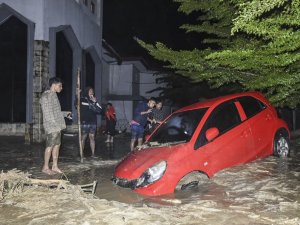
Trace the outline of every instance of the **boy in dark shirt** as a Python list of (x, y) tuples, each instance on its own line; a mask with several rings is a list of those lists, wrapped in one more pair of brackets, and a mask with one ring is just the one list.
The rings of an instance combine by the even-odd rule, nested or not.
[(137, 139), (139, 148), (142, 144), (144, 135), (144, 129), (147, 123), (149, 114), (151, 113), (156, 103), (154, 98), (150, 98), (147, 102), (142, 102), (138, 104), (134, 111), (133, 119), (131, 122), (131, 135), (132, 133), (131, 142), (131, 146), (130, 144), (131, 151), (133, 151), (135, 147), (135, 143)]

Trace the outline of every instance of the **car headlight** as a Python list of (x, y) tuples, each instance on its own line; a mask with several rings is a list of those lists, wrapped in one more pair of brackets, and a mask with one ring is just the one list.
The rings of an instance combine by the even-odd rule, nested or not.
[(144, 187), (148, 185), (153, 183), (158, 180), (162, 177), (167, 167), (167, 165), (166, 161), (160, 161), (149, 168), (138, 178), (135, 187), (137, 188)]

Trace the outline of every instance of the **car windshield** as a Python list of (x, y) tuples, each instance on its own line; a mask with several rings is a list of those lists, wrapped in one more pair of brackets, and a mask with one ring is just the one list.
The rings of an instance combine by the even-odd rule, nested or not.
[(176, 143), (189, 142), (195, 130), (203, 116), (207, 110), (207, 108), (201, 108), (199, 109), (192, 110), (181, 112), (175, 113), (162, 124), (152, 135), (147, 143), (154, 142), (161, 144), (166, 143)]

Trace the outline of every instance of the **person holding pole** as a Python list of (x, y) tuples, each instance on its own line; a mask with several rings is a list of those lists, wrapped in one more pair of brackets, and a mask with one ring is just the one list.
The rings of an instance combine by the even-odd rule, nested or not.
[[(62, 173), (58, 166), (59, 151), (61, 143), (61, 130), (65, 129), (66, 125), (64, 117), (71, 118), (71, 112), (65, 112), (61, 111), (61, 106), (56, 93), (60, 93), (62, 90), (62, 83), (61, 79), (57, 77), (49, 78), (49, 83), (50, 89), (44, 92), (41, 97), (40, 102), (42, 110), (43, 118), (43, 124), (46, 135), (46, 146), (44, 156), (44, 164), (41, 172), (51, 175), (58, 173)], [(52, 165), (52, 169), (49, 169), (49, 163), (51, 156), (53, 161)]]

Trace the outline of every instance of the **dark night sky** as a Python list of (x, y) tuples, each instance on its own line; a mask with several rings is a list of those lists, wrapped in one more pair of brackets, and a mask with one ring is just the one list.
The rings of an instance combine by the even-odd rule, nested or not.
[(149, 43), (162, 42), (173, 49), (192, 49), (196, 47), (200, 47), (201, 38), (199, 34), (192, 34), (186, 35), (183, 29), (178, 29), (180, 25), (196, 20), (190, 16), (189, 17), (184, 14), (177, 11), (178, 5), (171, 0), (104, 0), (103, 37), (122, 57), (136, 57), (143, 56), (151, 65), (156, 65), (152, 57), (147, 54), (145, 50), (136, 43), (133, 38), (137, 37)]

